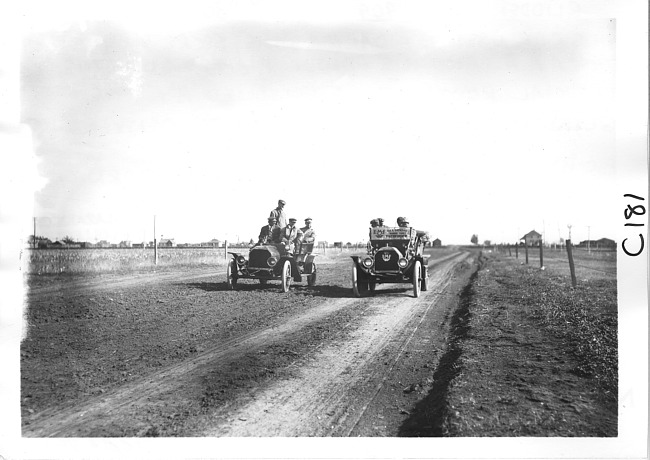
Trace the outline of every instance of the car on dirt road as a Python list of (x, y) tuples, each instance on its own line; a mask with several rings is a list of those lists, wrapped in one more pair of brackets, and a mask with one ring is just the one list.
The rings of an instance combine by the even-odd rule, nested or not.
[(424, 255), (424, 248), (429, 239), (428, 232), (419, 231), (411, 227), (393, 227), (379, 226), (370, 228), (370, 240), (368, 244), (368, 253), (364, 256), (352, 256), (353, 261), (352, 270), (352, 286), (353, 294), (358, 297), (365, 294), (374, 292), (377, 284), (384, 283), (412, 283), (414, 297), (419, 297), (420, 292), (428, 290), (428, 255)]
[(297, 249), (294, 254), (288, 251), (285, 245), (272, 243), (256, 245), (250, 248), (248, 256), (237, 252), (229, 252), (232, 256), (227, 267), (227, 284), (230, 289), (235, 289), (238, 279), (259, 279), (261, 284), (267, 284), (269, 280), (280, 280), (283, 293), (288, 291), (292, 281), (301, 282), (302, 276), (306, 274), (308, 286), (314, 286), (316, 282), (317, 268), (314, 260), (317, 254), (312, 253), (314, 243), (301, 243), (297, 243)]

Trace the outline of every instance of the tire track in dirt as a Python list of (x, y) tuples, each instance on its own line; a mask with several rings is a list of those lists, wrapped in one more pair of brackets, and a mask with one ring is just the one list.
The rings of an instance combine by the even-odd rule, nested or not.
[[(249, 432), (257, 436), (264, 432), (263, 427), (254, 423), (238, 424), (243, 419), (254, 421), (256, 417), (284, 427), (279, 432), (270, 426), (266, 427), (270, 435), (298, 436), (303, 422), (296, 414), (332, 414), (326, 425), (314, 425), (317, 416), (310, 421), (309, 435), (345, 435), (356, 422), (354, 413), (375, 389), (381, 377), (381, 369), (371, 369), (371, 364), (381, 358), (380, 353), (392, 342), (400, 342), (399, 332), (437, 296), (433, 290), (442, 291), (451, 275), (453, 267), (468, 255), (457, 255), (434, 263), (439, 266), (431, 275), (430, 290), (418, 299), (390, 293), (371, 299), (340, 298), (330, 300), (288, 321), (254, 333), (245, 334), (211, 347), (192, 359), (164, 369), (77, 405), (49, 409), (33, 415), (22, 431), (25, 437), (62, 437), (91, 436), (109, 424), (127, 426), (134, 424), (132, 415), (167, 398), (177, 406), (199, 399), (203, 391), (203, 376), (221, 365), (260, 348), (284, 341), (292, 333), (347, 308), (355, 308), (360, 301), (370, 305), (364, 325), (354, 333), (351, 341), (344, 344), (325, 345), (316, 360), (304, 368), (297, 388), (291, 388), (292, 380), (280, 394), (275, 386), (265, 394), (270, 405), (258, 410), (248, 404), (232, 419), (228, 419), (227, 428), (216, 426), (211, 435), (244, 436)], [(139, 283), (138, 279), (130, 279), (123, 283), (114, 283), (110, 285), (130, 286)], [(229, 409), (242, 406), (246, 401), (236, 401)], [(216, 411), (214, 420), (223, 419)], [(202, 276), (215, 276), (213, 272)], [(313, 395), (320, 395), (316, 402)], [(269, 406), (274, 413), (269, 415)]]
[(309, 362), (301, 368), (299, 377), (288, 381), (281, 381), (269, 388), (248, 395), (248, 402), (241, 409), (234, 412), (217, 411), (212, 417), (218, 425), (202, 435), (210, 436), (348, 436), (363, 416), (365, 410), (381, 388), (385, 375), (389, 373), (413, 334), (406, 332), (418, 316), (425, 315), (451, 280), (454, 267), (469, 255), (455, 254), (444, 262), (438, 261), (439, 269), (430, 273), (430, 285), (432, 290), (426, 292), (418, 299), (406, 298), (401, 294), (387, 298), (378, 291), (378, 296), (373, 299), (369, 314), (346, 343), (334, 343), (325, 347)]

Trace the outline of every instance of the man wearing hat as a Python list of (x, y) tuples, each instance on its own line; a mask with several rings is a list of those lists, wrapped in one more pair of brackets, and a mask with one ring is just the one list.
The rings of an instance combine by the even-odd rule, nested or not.
[(398, 217), (397, 219), (397, 223), (398, 227), (409, 227), (410, 224), (409, 223), (407, 218), (405, 217)]
[(302, 241), (306, 243), (314, 243), (316, 235), (315, 230), (312, 226), (312, 219), (308, 217), (305, 220), (305, 226), (300, 229), (302, 233)]
[(302, 237), (302, 233), (300, 229), (295, 226), (297, 219), (291, 217), (286, 227), (282, 228), (280, 236), (280, 242), (285, 245), (286, 250), (291, 253), (293, 253), (296, 244), (300, 241)]
[(286, 215), (283, 209), (286, 203), (283, 199), (278, 201), (278, 206), (274, 209), (270, 213), (269, 217), (274, 217), (278, 225), (282, 230), (287, 224)]
[(277, 224), (276, 217), (268, 217), (268, 224), (261, 228), (258, 240), (258, 245), (262, 244), (266, 244), (272, 242), (277, 242), (281, 228)]

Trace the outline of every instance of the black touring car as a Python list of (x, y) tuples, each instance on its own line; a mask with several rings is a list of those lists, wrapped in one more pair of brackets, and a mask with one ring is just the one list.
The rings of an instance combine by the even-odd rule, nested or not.
[(411, 227), (393, 227), (379, 226), (370, 228), (370, 237), (367, 256), (352, 256), (353, 261), (352, 272), (352, 289), (355, 296), (359, 297), (364, 294), (373, 292), (378, 283), (412, 283), (414, 297), (419, 297), (420, 292), (428, 290), (428, 255), (424, 255), (424, 248), (429, 239), (427, 232), (417, 230)]

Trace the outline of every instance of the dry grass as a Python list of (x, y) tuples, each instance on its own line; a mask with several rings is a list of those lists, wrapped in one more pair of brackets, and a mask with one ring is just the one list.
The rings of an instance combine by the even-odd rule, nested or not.
[[(128, 249), (47, 249), (27, 250), (24, 262), (24, 270), (27, 274), (88, 273), (126, 272), (151, 268), (155, 267), (154, 254), (153, 249)], [(158, 251), (158, 267), (175, 267), (208, 265), (213, 266), (225, 265), (224, 248), (165, 248)]]

